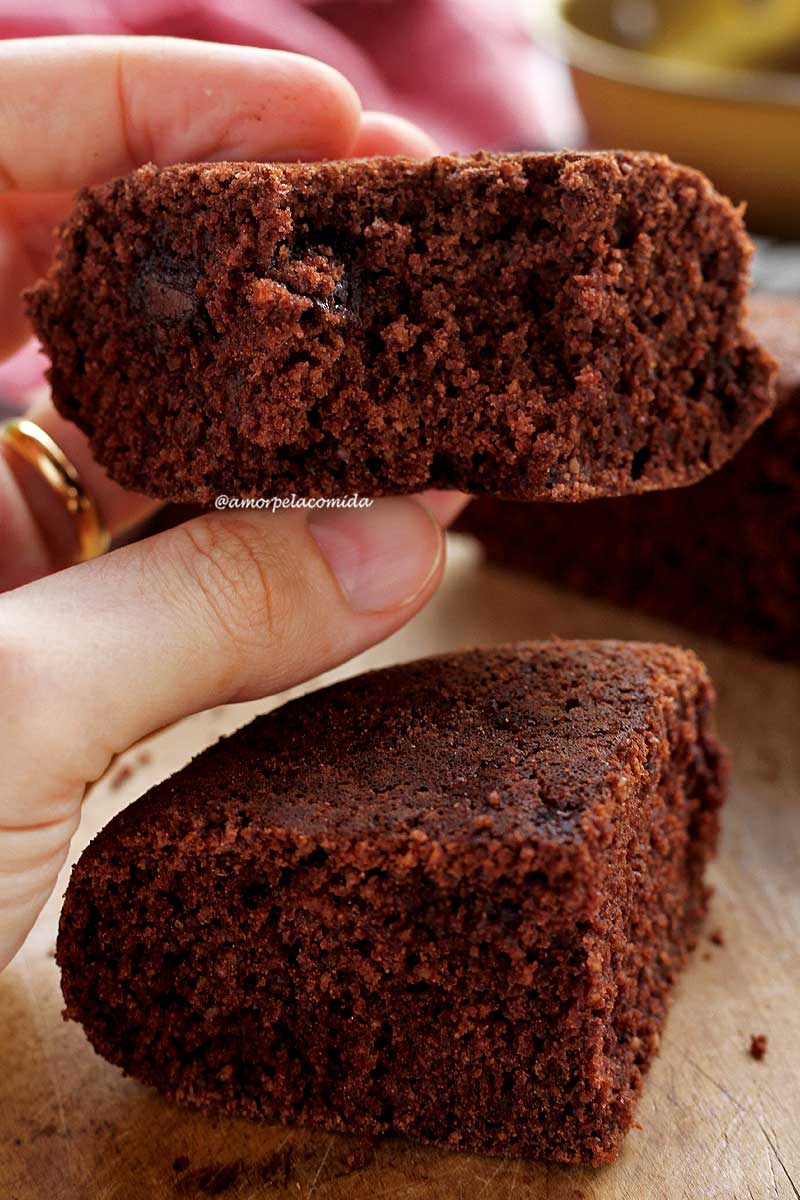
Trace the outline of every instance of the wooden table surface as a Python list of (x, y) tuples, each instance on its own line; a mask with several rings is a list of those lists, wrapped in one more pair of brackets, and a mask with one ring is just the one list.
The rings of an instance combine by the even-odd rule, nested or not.
[[(335, 675), (451, 647), (560, 633), (565, 636), (615, 636), (676, 641), (695, 646), (711, 668), (719, 693), (719, 728), (733, 755), (734, 767), (721, 852), (711, 876), (717, 893), (694, 960), (678, 985), (662, 1048), (647, 1080), (633, 1128), (617, 1165), (596, 1171), (440, 1152), (397, 1139), (369, 1141), (198, 1116), (172, 1106), (95, 1056), (77, 1025), (64, 1023), (53, 949), (64, 880), (22, 952), (0, 980), (0, 1199), (7, 1200), (163, 1200), (174, 1197), (314, 1197), (318, 1200), (503, 1200), (520, 1197), (554, 1200), (800, 1200), (800, 672), (715, 644), (663, 625), (482, 566), (471, 543), (453, 538), (446, 582), (436, 600), (405, 631)], [(75, 854), (114, 813), (215, 738), (269, 704), (212, 710), (180, 724), (128, 752), (88, 796)], [(758, 1063), (747, 1052), (752, 1034), (768, 1035), (768, 1054)], [(722, 946), (709, 937), (718, 928)]]

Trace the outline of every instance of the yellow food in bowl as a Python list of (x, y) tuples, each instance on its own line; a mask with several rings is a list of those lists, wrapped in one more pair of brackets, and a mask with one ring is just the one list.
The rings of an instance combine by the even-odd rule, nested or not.
[(800, 0), (537, 0), (534, 25), (543, 42), (555, 48), (568, 62), (592, 145), (659, 150), (705, 171), (719, 189), (748, 204), (748, 222), (754, 229), (800, 238), (800, 72)]

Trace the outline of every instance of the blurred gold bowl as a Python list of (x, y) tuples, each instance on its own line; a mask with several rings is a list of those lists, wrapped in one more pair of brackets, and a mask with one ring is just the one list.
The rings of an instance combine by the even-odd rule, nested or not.
[(748, 225), (755, 230), (788, 237), (800, 238), (800, 0), (535, 0), (534, 27), (539, 41), (567, 61), (592, 146), (658, 150), (706, 172), (719, 190), (748, 205)]

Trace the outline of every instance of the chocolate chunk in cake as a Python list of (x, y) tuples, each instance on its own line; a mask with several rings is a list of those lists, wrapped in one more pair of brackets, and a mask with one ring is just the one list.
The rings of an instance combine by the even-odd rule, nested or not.
[(144, 169), (83, 193), (61, 233), (54, 266), (28, 297), (33, 323), (52, 361), (50, 375), (56, 406), (89, 434), (95, 455), (119, 483), (159, 498), (208, 503), (219, 493), (239, 496), (381, 494), (415, 492), (429, 486), (524, 499), (576, 500), (688, 484), (722, 465), (772, 409), (774, 365), (746, 329), (744, 307), (750, 250), (740, 215), (700, 174), (657, 155), (609, 152), (360, 160), (313, 164), (206, 164)]

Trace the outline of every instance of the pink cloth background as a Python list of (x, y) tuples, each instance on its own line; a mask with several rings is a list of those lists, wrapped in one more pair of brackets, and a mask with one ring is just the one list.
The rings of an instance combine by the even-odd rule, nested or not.
[[(311, 55), (341, 70), (357, 88), (365, 107), (384, 109), (408, 117), (426, 128), (446, 150), (531, 148), (547, 140), (537, 114), (537, 72), (541, 62), (521, 22), (515, 0), (16, 0), (0, 0), (0, 38), (77, 33), (157, 34), (285, 49)], [(32, 343), (0, 367), (0, 399), (15, 402), (40, 379), (44, 360)]]

